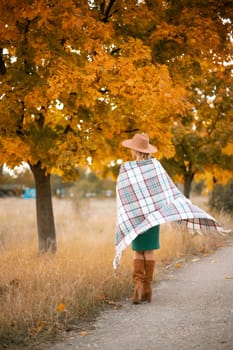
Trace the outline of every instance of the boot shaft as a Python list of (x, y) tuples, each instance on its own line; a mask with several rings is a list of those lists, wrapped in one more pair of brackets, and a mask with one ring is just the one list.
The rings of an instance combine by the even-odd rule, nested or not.
[(152, 282), (153, 281), (153, 277), (155, 266), (155, 261), (153, 260), (145, 260), (145, 278), (148, 282)]
[(143, 282), (144, 281), (145, 271), (145, 261), (140, 259), (134, 259), (133, 262), (133, 280), (139, 281)]
[(143, 301), (147, 301), (150, 303), (152, 299), (152, 284), (154, 269), (155, 265), (155, 261), (151, 260), (145, 260), (145, 274), (143, 288), (143, 292), (141, 300)]
[(144, 260), (138, 259), (134, 259), (133, 264), (133, 273), (134, 291), (132, 299), (132, 303), (135, 304), (140, 304), (141, 302), (142, 295), (143, 291), (143, 285), (145, 277), (145, 271)]

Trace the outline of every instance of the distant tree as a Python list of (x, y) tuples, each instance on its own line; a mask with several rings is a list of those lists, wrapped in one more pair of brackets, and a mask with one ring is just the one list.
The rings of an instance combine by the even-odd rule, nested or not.
[(231, 214), (233, 213), (233, 180), (231, 180), (225, 185), (219, 184), (215, 185), (210, 197), (209, 203), (212, 208), (216, 210), (225, 212)]
[[(181, 181), (184, 185), (184, 194), (189, 197), (193, 180), (196, 175), (206, 173), (212, 173), (212, 179), (215, 178), (215, 181), (226, 183), (233, 175), (233, 129), (232, 116), (233, 94), (231, 79), (231, 67), (216, 66), (214, 71), (208, 73), (201, 81), (197, 80), (193, 86), (192, 99), (195, 109), (191, 111), (177, 121), (172, 130), (173, 136), (172, 140), (175, 147), (175, 153), (173, 157), (169, 159), (163, 159), (163, 162), (172, 176), (179, 175)], [(224, 178), (220, 175), (224, 173)]]

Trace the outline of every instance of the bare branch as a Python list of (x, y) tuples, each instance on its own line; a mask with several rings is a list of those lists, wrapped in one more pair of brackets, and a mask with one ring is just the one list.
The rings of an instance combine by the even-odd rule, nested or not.
[(103, 22), (105, 23), (108, 22), (109, 17), (111, 17), (110, 13), (113, 6), (116, 1), (117, 0), (110, 0), (108, 5), (104, 14)]

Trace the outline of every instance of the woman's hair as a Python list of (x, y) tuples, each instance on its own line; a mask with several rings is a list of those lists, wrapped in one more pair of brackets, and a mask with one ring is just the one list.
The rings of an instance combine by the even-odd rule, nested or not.
[(151, 158), (151, 154), (147, 153), (144, 153), (139, 151), (133, 150), (135, 157), (138, 156), (139, 159), (142, 160), (150, 159)]

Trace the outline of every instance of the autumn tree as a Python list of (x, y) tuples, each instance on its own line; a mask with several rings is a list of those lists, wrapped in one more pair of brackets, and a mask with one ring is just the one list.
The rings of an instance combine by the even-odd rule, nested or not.
[[(40, 251), (56, 250), (56, 239), (52, 207), (50, 184), (50, 173), (57, 173), (67, 178), (76, 176), (76, 166), (87, 163), (88, 156), (92, 158), (93, 163), (108, 162), (114, 150), (116, 155), (120, 155), (118, 148), (119, 140), (125, 136), (122, 132), (141, 130), (150, 130), (151, 137), (157, 137), (165, 147), (165, 139), (170, 137), (169, 127), (160, 137), (159, 130), (168, 125), (175, 111), (182, 110), (186, 93), (180, 86), (175, 87), (171, 80), (166, 65), (153, 65), (150, 49), (139, 39), (131, 36), (126, 38), (115, 30), (114, 19), (110, 20), (114, 13), (113, 7), (114, 1), (104, 2), (100, 8), (93, 7), (87, 2), (67, 0), (62, 2), (42, 0), (32, 1), (2, 0), (0, 6), (1, 20), (0, 40), (1, 54), (0, 58), (1, 76), (0, 160), (14, 166), (24, 160), (28, 162), (34, 175), (37, 193), (36, 203), (37, 207), (37, 219)], [(167, 101), (166, 94), (171, 98)]]
[(37, 192), (37, 219), (40, 251), (56, 250), (56, 237), (53, 216), (50, 185), (50, 174), (55, 173), (67, 178), (76, 178), (78, 165), (86, 164), (91, 158), (93, 166), (99, 167), (123, 155), (119, 145), (122, 139), (138, 131), (148, 132), (152, 141), (158, 145), (160, 152), (159, 157), (172, 155), (171, 128), (177, 119), (182, 117), (186, 111), (192, 109), (191, 90), (186, 78), (191, 78), (197, 67), (207, 66), (215, 54), (227, 58), (229, 41), (227, 37), (230, 31), (221, 19), (227, 17), (232, 20), (232, 10), (229, 2), (210, 1), (139, 1), (101, 0), (93, 1), (65, 0), (61, 2), (54, 0), (0, 0), (0, 71), (1, 75), (0, 94), (0, 163), (7, 162), (11, 167), (23, 161), (28, 162), (34, 175)]
[[(152, 58), (154, 63), (164, 64), (168, 67), (171, 78), (176, 85), (180, 84), (185, 88), (189, 103), (185, 113), (176, 115), (174, 119), (172, 143), (175, 147), (175, 156), (169, 159), (164, 157), (163, 162), (171, 175), (180, 175), (184, 184), (184, 194), (189, 197), (192, 182), (196, 174), (208, 171), (232, 175), (230, 145), (232, 141), (232, 114), (231, 110), (232, 102), (232, 29), (233, 11), (230, 1), (219, 2), (215, 1), (184, 1), (169, 1), (165, 2), (145, 1), (147, 17), (139, 6), (135, 7), (133, 2), (129, 2), (124, 9), (127, 14), (123, 15), (118, 13), (121, 25), (124, 29), (124, 35), (133, 35), (141, 39), (145, 44), (150, 46), (152, 51)], [(132, 21), (129, 11), (134, 12), (136, 21)], [(228, 154), (224, 153), (227, 146)]]

